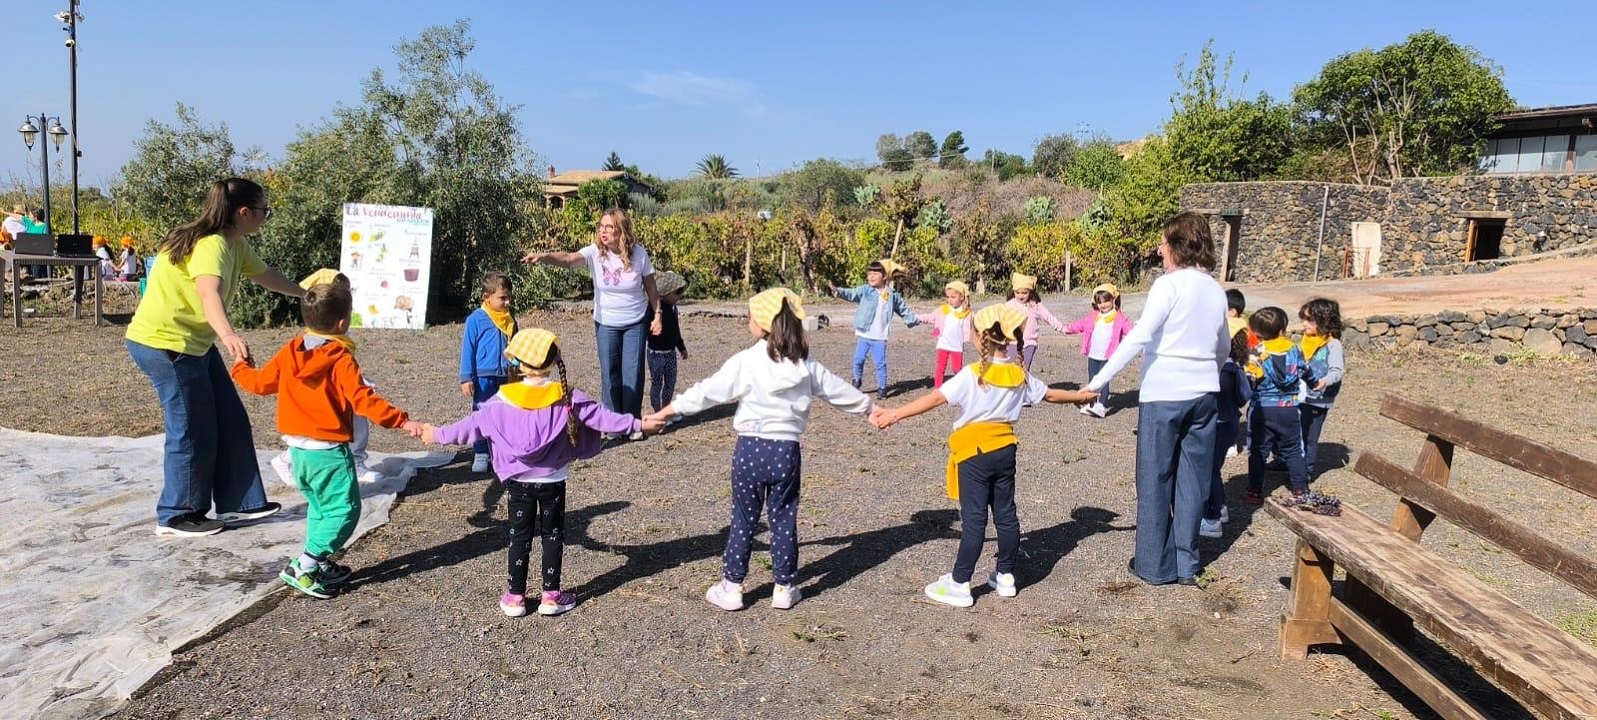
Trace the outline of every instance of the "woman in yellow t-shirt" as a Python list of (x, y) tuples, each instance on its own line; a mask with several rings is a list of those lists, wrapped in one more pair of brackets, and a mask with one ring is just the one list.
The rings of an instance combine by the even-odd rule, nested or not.
[[(276, 513), (282, 506), (266, 499), (256, 458), (249, 418), (215, 344), (219, 342), (235, 360), (249, 360), (250, 350), (228, 321), (226, 308), (242, 276), (271, 291), (300, 298), (305, 291), (259, 259), (244, 238), (258, 232), (271, 215), (263, 189), (252, 181), (236, 178), (212, 183), (201, 217), (172, 231), (160, 245), (158, 260), (148, 271), (148, 286), (126, 333), (126, 345), (135, 364), (150, 379), (163, 409), (165, 428), (164, 487), (157, 505), (157, 535), (200, 536), (220, 532), (226, 524), (260, 519)], [(206, 517), (214, 504), (216, 519)]]

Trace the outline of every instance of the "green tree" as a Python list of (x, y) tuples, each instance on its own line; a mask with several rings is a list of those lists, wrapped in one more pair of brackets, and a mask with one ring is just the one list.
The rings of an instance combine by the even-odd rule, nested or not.
[(876, 152), (885, 169), (898, 172), (909, 170), (913, 165), (913, 156), (905, 147), (903, 141), (895, 134), (888, 133), (880, 136), (876, 143)]
[(1078, 142), (1074, 136), (1066, 134), (1046, 135), (1035, 145), (1032, 163), (1035, 172), (1051, 178), (1063, 178), (1075, 162), (1080, 149)]
[(611, 208), (629, 208), (628, 195), (626, 185), (618, 180), (608, 179), (595, 179), (582, 183), (577, 190), (578, 198), (597, 218), (597, 214)]
[(1206, 181), (1249, 181), (1273, 176), (1292, 153), (1293, 110), (1291, 106), (1273, 101), (1267, 93), (1260, 93), (1254, 100), (1245, 100), (1232, 95), (1229, 88), (1233, 59), (1228, 56), (1222, 65), (1215, 54), (1212, 40), (1205, 43), (1194, 66), (1188, 72), (1183, 61), (1176, 71), (1182, 87), (1171, 98), (1173, 113), (1163, 126), (1170, 150), (1177, 161), (1186, 165), (1196, 177)]
[(865, 184), (863, 173), (832, 159), (821, 158), (808, 161), (799, 168), (787, 174), (782, 184), (782, 194), (789, 203), (813, 212), (817, 212), (828, 206), (855, 196), (855, 189)]
[(1124, 172), (1124, 162), (1115, 143), (1106, 136), (1096, 136), (1077, 152), (1075, 160), (1061, 178), (1066, 182), (1080, 187), (1100, 192), (1118, 183)]
[(938, 146), (932, 135), (925, 131), (915, 131), (904, 137), (904, 147), (914, 159), (928, 160), (937, 156)]
[(717, 154), (710, 154), (696, 164), (696, 171), (701, 178), (716, 180), (725, 180), (739, 177), (739, 171), (734, 167), (730, 165), (724, 156)]
[(1119, 238), (1143, 252), (1151, 251), (1159, 242), (1159, 230), (1164, 222), (1179, 211), (1179, 193), (1182, 186), (1197, 181), (1189, 169), (1176, 158), (1168, 141), (1157, 137), (1148, 141), (1141, 150), (1127, 159), (1122, 180), (1104, 195), (1111, 222)]
[(606, 172), (627, 171), (628, 167), (622, 161), (617, 152), (612, 151), (609, 155), (602, 168)]
[(210, 126), (203, 124), (192, 108), (178, 102), (176, 109), (176, 123), (169, 125), (151, 118), (147, 123), (143, 135), (134, 143), (133, 156), (121, 169), (113, 191), (114, 196), (128, 203), (134, 215), (146, 220), (160, 235), (197, 217), (210, 186), (215, 181), (249, 173), (236, 149), (225, 124)]
[(981, 163), (997, 174), (1000, 181), (1004, 181), (1027, 174), (1029, 170), (1025, 158), (1021, 156), (1007, 153), (994, 149), (987, 149), (984, 154)]
[(967, 164), (965, 154), (968, 150), (962, 131), (956, 130), (948, 134), (943, 141), (938, 153), (939, 167), (950, 169), (964, 168)]
[(1503, 83), (1503, 69), (1471, 47), (1459, 45), (1437, 31), (1427, 30), (1410, 35), (1405, 41), (1374, 51), (1365, 49), (1337, 57), (1325, 65), (1315, 79), (1294, 89), (1294, 99), (1313, 141), (1321, 147), (1340, 147), (1346, 152), (1356, 181), (1366, 184), (1387, 183), (1402, 177), (1458, 173), (1470, 167), (1477, 157), (1481, 138), (1495, 127), (1493, 117), (1515, 106)]
[(894, 223), (895, 227), (892, 246), (888, 257), (896, 257), (904, 228), (916, 219), (927, 202), (922, 189), (922, 176), (917, 173), (909, 177), (895, 180), (878, 201), (880, 207), (889, 222)]

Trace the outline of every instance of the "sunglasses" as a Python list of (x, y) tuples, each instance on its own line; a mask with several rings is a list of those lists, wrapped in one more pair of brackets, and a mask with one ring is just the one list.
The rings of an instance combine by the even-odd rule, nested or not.
[(268, 220), (272, 218), (274, 212), (272, 208), (262, 206), (264, 207), (251, 207), (251, 209), (264, 214), (264, 219)]

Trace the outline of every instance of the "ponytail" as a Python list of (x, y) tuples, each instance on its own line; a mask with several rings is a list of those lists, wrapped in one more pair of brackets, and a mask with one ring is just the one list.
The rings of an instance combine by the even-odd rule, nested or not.
[(264, 204), (265, 194), (261, 186), (250, 180), (239, 178), (232, 178), (211, 183), (201, 215), (196, 219), (171, 231), (159, 246), (159, 251), (165, 253), (173, 262), (182, 262), (189, 257), (198, 241), (202, 238), (221, 233), (233, 224), (238, 209)]
[(802, 322), (794, 313), (785, 297), (778, 312), (773, 318), (767, 336), (767, 351), (771, 360), (778, 362), (785, 360), (800, 363), (807, 359), (809, 351)]

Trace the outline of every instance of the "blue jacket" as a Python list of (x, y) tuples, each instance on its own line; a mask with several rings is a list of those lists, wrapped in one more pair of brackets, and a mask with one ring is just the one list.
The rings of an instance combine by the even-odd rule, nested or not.
[(1252, 398), (1252, 386), (1242, 368), (1229, 359), (1220, 371), (1220, 390), (1218, 398), (1218, 423), (1235, 426), (1240, 424), (1240, 411)]
[(1267, 341), (1259, 345), (1260, 359), (1257, 366), (1262, 370), (1262, 376), (1254, 380), (1254, 407), (1277, 407), (1296, 408), (1299, 404), (1299, 392), (1302, 383), (1314, 384), (1316, 378), (1298, 346), (1294, 344), (1284, 351), (1270, 351), (1266, 345), (1276, 341)]
[[(842, 299), (859, 303), (854, 320), (854, 330), (861, 332), (868, 331), (877, 311), (877, 306), (880, 301), (880, 291), (865, 284), (854, 288), (838, 288), (836, 295)], [(902, 296), (895, 290), (889, 290), (891, 307), (890, 312), (903, 318), (907, 327), (915, 327), (919, 322)]]
[(509, 341), (483, 309), (479, 308), (470, 314), (466, 320), (461, 349), (459, 376), (460, 382), (468, 382), (478, 377), (508, 377), (508, 364), (504, 354)]

